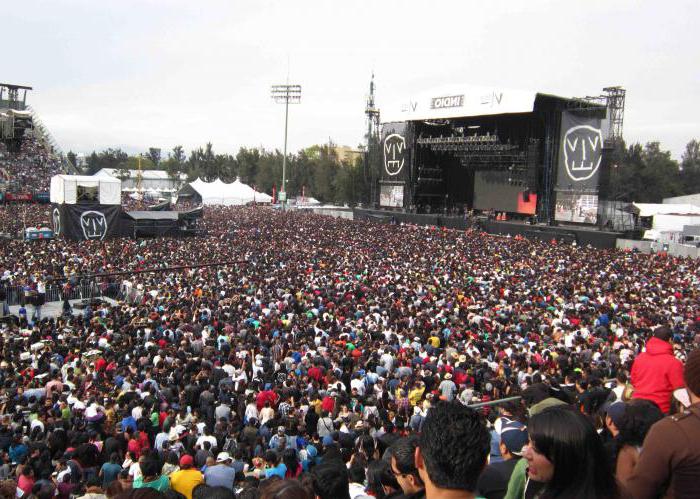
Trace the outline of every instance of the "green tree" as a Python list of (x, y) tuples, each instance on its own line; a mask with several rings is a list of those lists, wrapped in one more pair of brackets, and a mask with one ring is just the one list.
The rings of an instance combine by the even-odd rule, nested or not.
[(339, 163), (336, 155), (334, 149), (328, 146), (321, 146), (319, 152), (319, 157), (315, 162), (314, 171), (313, 194), (320, 202), (332, 202), (335, 198), (335, 194), (334, 190), (335, 184), (335, 177), (339, 168)]
[(260, 159), (260, 152), (257, 148), (248, 149), (241, 146), (235, 158), (237, 166), (237, 174), (243, 183), (250, 184), (254, 182), (256, 178)]
[(678, 195), (681, 191), (681, 187), (678, 162), (672, 159), (669, 151), (662, 150), (658, 142), (651, 142), (643, 146), (639, 144), (633, 144), (627, 148), (623, 159), (618, 165), (615, 172), (611, 172), (611, 191), (617, 190), (621, 193), (618, 198), (625, 201), (635, 202), (660, 203), (663, 198)]
[(178, 145), (174, 147), (173, 147), (172, 151), (171, 156), (178, 164), (182, 164), (185, 162), (186, 156), (183, 149), (182, 145)]
[(93, 151), (87, 159), (87, 175), (92, 175), (96, 173), (101, 169), (106, 168), (115, 169), (119, 169), (128, 158), (128, 154), (120, 149), (115, 149), (109, 148), (99, 153), (99, 154)]
[(182, 145), (176, 145), (168, 155), (168, 158), (162, 162), (162, 166), (171, 178), (176, 178), (184, 170), (186, 158)]
[[(257, 172), (253, 181), (248, 183), (253, 186), (259, 191), (272, 193), (273, 185), (279, 191), (281, 186), (282, 168), (282, 153), (277, 149), (276, 151), (262, 151), (259, 158)], [(287, 166), (287, 173), (290, 173), (290, 164), (288, 161)], [(288, 196), (294, 195), (288, 188)]]
[(70, 149), (66, 155), (68, 162), (74, 166), (75, 167), (77, 167), (77, 155), (71, 150)]
[(681, 164), (680, 183), (683, 194), (695, 194), (700, 192), (700, 141), (693, 139), (687, 144), (681, 160)]
[(159, 148), (150, 147), (147, 152), (146, 156), (156, 168), (157, 168), (161, 161), (161, 149)]

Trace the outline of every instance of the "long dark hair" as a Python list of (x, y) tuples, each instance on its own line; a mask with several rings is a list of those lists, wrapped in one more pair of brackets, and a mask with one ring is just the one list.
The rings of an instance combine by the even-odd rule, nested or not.
[(299, 464), (295, 449), (286, 449), (283, 454), (282, 461), (285, 465), (287, 469), (286, 473), (288, 478), (296, 478)]
[(537, 451), (545, 456), (555, 466), (552, 478), (546, 485), (542, 498), (555, 498), (606, 499), (619, 497), (619, 490), (608, 461), (601, 441), (591, 421), (585, 416), (569, 406), (557, 406), (546, 409), (531, 418), (528, 430), (530, 439)]

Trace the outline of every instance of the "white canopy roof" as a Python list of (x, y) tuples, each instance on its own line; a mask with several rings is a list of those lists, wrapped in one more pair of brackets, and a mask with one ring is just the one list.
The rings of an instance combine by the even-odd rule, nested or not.
[(642, 217), (646, 217), (658, 215), (700, 215), (700, 206), (697, 206), (689, 204), (665, 204), (643, 203), (632, 203), (633, 207), (633, 211)]
[(186, 186), (181, 190), (181, 194), (186, 192), (191, 189), (201, 196), (203, 205), (241, 205), (253, 202), (268, 203), (272, 201), (271, 196), (255, 190), (251, 187), (243, 183), (238, 179), (232, 183), (226, 183), (217, 178), (214, 182), (205, 182), (198, 178)]
[(60, 174), (52, 176), (50, 187), (50, 202), (58, 204), (77, 204), (78, 200), (78, 187), (98, 188), (98, 200), (99, 204), (108, 205), (121, 205), (121, 180), (110, 177), (104, 177), (69, 175)]
[[(104, 176), (118, 178), (123, 174), (128, 173), (128, 177), (135, 179), (139, 177), (139, 170), (135, 169), (125, 170), (127, 171), (111, 168), (103, 168), (94, 174), (96, 176)], [(162, 180), (166, 181), (173, 180), (177, 180), (169, 175), (166, 170), (156, 170), (144, 169), (140, 171), (142, 180)], [(186, 175), (180, 174), (180, 179), (186, 179)]]

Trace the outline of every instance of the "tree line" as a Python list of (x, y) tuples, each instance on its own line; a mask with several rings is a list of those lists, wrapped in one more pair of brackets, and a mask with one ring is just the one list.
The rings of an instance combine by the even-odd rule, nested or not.
[[(156, 148), (150, 148), (141, 155), (130, 155), (120, 149), (107, 149), (100, 152), (93, 151), (86, 159), (85, 174), (91, 175), (103, 168), (111, 168), (123, 171), (136, 168), (166, 170), (170, 176), (186, 175), (188, 182), (198, 178), (209, 182), (219, 178), (225, 182), (232, 182), (237, 178), (260, 191), (271, 194), (274, 188), (279, 193), (282, 176), (282, 153), (278, 150), (241, 147), (235, 155), (215, 152), (211, 142), (186, 154), (182, 146), (178, 145), (164, 155)], [(680, 161), (673, 159), (669, 151), (662, 149), (659, 142), (626, 145), (621, 142), (611, 154), (609, 168), (600, 187), (600, 197), (604, 199), (641, 202), (660, 202), (664, 197), (700, 193), (700, 141), (694, 139), (688, 143)], [(324, 203), (347, 204), (351, 206), (370, 202), (371, 170), (379, 171), (381, 148), (374, 139), (370, 144), (369, 161), (366, 154), (356, 157), (350, 161), (338, 157), (334, 144), (316, 145), (288, 155), (286, 175), (288, 196), (313, 197)], [(75, 164), (75, 153), (69, 152), (67, 158)]]
[(601, 198), (621, 201), (647, 203), (661, 203), (663, 198), (700, 193), (700, 141), (693, 139), (686, 146), (680, 162), (672, 158), (669, 151), (663, 150), (659, 142), (650, 142), (645, 145), (637, 143), (627, 146), (621, 144), (613, 151), (608, 172), (609, 180), (601, 185)]
[[(90, 176), (103, 168), (117, 169), (117, 175), (131, 169), (150, 169), (166, 170), (173, 178), (184, 174), (189, 182), (199, 177), (205, 181), (213, 181), (218, 178), (225, 182), (232, 182), (237, 178), (260, 191), (271, 194), (273, 190), (280, 192), (282, 180), (282, 153), (278, 150), (241, 147), (235, 155), (215, 152), (211, 142), (186, 154), (182, 146), (176, 146), (164, 156), (158, 148), (152, 148), (140, 155), (130, 155), (120, 149), (106, 149), (100, 152), (93, 151), (86, 159), (85, 174)], [(358, 155), (351, 160), (338, 157), (336, 147), (332, 144), (313, 146), (288, 155), (286, 167), (287, 191), (289, 196), (313, 197), (324, 203), (348, 204), (352, 206), (369, 201), (370, 177), (365, 155)], [(74, 165), (77, 158), (73, 152), (68, 152), (68, 158)]]

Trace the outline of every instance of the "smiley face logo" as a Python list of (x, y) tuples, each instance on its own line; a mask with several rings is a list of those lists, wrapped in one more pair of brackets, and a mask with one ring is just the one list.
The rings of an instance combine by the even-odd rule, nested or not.
[(581, 125), (570, 128), (565, 134), (562, 146), (564, 149), (564, 160), (568, 176), (575, 182), (591, 179), (600, 166), (602, 159), (602, 151), (603, 141), (601, 129), (587, 125)]
[(102, 240), (106, 236), (108, 227), (106, 218), (104, 214), (100, 212), (91, 210), (82, 213), (80, 217), (80, 224), (85, 240)]
[(406, 143), (404, 137), (398, 134), (391, 134), (385, 138), (384, 145), (384, 164), (386, 173), (391, 176), (395, 176), (401, 172), (404, 166), (405, 160)]

